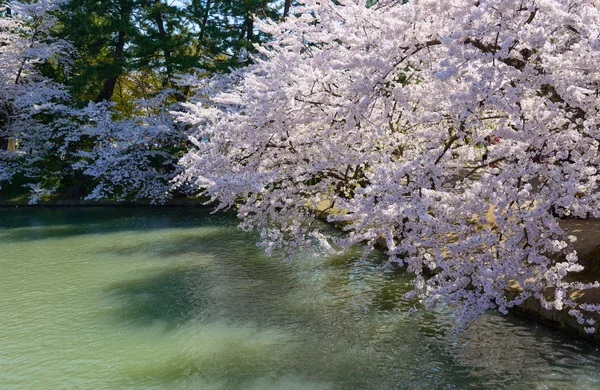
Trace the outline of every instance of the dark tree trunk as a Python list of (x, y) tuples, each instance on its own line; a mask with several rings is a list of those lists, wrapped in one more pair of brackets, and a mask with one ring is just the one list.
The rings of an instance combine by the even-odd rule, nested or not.
[(286, 19), (289, 14), (290, 9), (291, 5), (291, 0), (285, 0), (284, 4), (283, 19)]
[(207, 24), (208, 24), (208, 19), (210, 14), (211, 0), (207, 0), (206, 3), (204, 12), (200, 28), (199, 41), (201, 43), (203, 42), (205, 37)]
[[(163, 16), (161, 11), (158, 7), (157, 9), (153, 11), (154, 15), (154, 20), (157, 26), (159, 33), (159, 43), (165, 59), (165, 65), (167, 72), (167, 80), (165, 84), (168, 84), (172, 77), (174, 72), (173, 71), (172, 58), (171, 51), (168, 46), (166, 30), (165, 29)], [(160, 0), (155, 0), (155, 4), (160, 4)]]
[(5, 129), (8, 125), (9, 115), (9, 111), (10, 109), (7, 102), (4, 104), (6, 108), (0, 109), (0, 150), (6, 150), (8, 146), (8, 135)]
[(254, 37), (254, 33), (253, 29), (254, 23), (253, 16), (248, 12), (248, 13), (246, 17), (246, 39), (251, 42), (253, 42)]
[[(110, 77), (105, 80), (104, 85), (102, 90), (96, 99), (97, 101), (110, 100), (113, 95), (118, 78), (121, 72), (121, 70), (114, 72)], [(119, 31), (118, 36), (117, 43), (115, 48), (114, 57), (114, 62), (121, 62), (123, 56), (126, 38), (126, 34), (125, 31)]]

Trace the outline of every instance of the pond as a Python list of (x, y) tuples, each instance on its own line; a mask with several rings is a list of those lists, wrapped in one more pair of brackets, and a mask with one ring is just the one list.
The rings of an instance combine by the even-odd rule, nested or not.
[(461, 334), (454, 334), (449, 309), (405, 314), (409, 304), (400, 298), (407, 288), (407, 276), (380, 268), (376, 253), (366, 262), (355, 264), (360, 252), (329, 258), (302, 256), (287, 265), (279, 256), (267, 257), (255, 244), (256, 236), (238, 231), (236, 218), (227, 214), (212, 215), (204, 209), (133, 208), (21, 209), (5, 208), (0, 213), (0, 389), (390, 389), (571, 389), (600, 389), (600, 353), (594, 346), (515, 318), (488, 313)]

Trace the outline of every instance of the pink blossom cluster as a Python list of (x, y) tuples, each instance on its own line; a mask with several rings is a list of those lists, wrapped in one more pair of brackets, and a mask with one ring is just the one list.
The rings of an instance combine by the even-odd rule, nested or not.
[[(181, 161), (186, 170), (178, 180), (192, 184), (219, 201), (219, 209), (236, 206), (244, 228), (258, 230), (268, 253), (277, 247), (290, 251), (318, 247), (335, 252), (358, 242), (366, 242), (368, 249), (383, 240), (390, 263), (402, 265), (414, 275), (414, 295), (428, 305), (444, 302), (457, 305), (457, 319), (464, 326), (488, 308), (504, 312), (533, 296), (545, 307), (581, 313), (598, 312), (598, 307), (584, 307), (569, 298), (569, 290), (598, 287), (594, 284), (569, 282), (571, 273), (583, 271), (572, 245), (573, 238), (559, 226), (558, 217), (599, 217), (600, 4), (596, 1), (570, 0), (534, 0), (380, 1), (370, 6), (363, 0), (304, 0), (284, 22), (262, 21), (259, 27), (274, 37), (271, 42), (259, 48), (252, 67), (223, 76), (199, 78), (197, 99), (176, 115), (180, 121), (195, 126), (194, 147)], [(347, 233), (342, 238), (325, 234), (313, 221), (328, 207), (330, 222), (343, 222)], [(507, 286), (517, 286), (521, 294), (507, 295)], [(435, 271), (427, 278), (425, 270)]]

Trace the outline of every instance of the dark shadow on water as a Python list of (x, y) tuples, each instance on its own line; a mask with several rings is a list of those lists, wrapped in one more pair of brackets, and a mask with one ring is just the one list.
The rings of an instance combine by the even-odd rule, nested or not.
[[(118, 246), (105, 251), (126, 258), (137, 255), (161, 260), (165, 265), (159, 269), (110, 286), (106, 292), (111, 299), (116, 299), (119, 304), (114, 314), (117, 319), (141, 326), (162, 323), (173, 329), (191, 320), (211, 321), (216, 319), (231, 321), (246, 321), (258, 323), (271, 321), (265, 314), (281, 304), (297, 284), (291, 269), (281, 262), (280, 258), (269, 258), (243, 233), (231, 230), (224, 232), (218, 231), (198, 238), (188, 237), (160, 240), (147, 244)], [(183, 262), (174, 261), (183, 257)]]
[(153, 208), (149, 207), (129, 208), (106, 207), (80, 208), (10, 208), (1, 210), (0, 217), (0, 241), (16, 242), (57, 238), (63, 238), (91, 234), (104, 234), (125, 231), (154, 230), (169, 228), (196, 228), (200, 226), (225, 225), (235, 225), (237, 221), (233, 213), (220, 213), (216, 215), (211, 214), (211, 210), (206, 208)]
[[(116, 301), (111, 321), (120, 321), (139, 328), (157, 325), (172, 335), (188, 324), (198, 324), (197, 334), (211, 345), (193, 344), (179, 356), (174, 356), (156, 366), (135, 367), (128, 373), (135, 380), (152, 378), (158, 380), (193, 381), (193, 376), (199, 376), (201, 383), (211, 383), (225, 389), (294, 388), (344, 388), (351, 384), (357, 389), (372, 389), (373, 377), (367, 376), (368, 370), (361, 371), (359, 361), (362, 351), (346, 353), (347, 340), (342, 337), (324, 342), (333, 349), (326, 352), (320, 338), (330, 338), (327, 321), (331, 318), (328, 313), (313, 314), (289, 305), (295, 298), (294, 293), (302, 289), (292, 267), (282, 263), (280, 258), (266, 258), (261, 249), (253, 246), (247, 238), (245, 244), (229, 245), (208, 245), (199, 240), (195, 243), (176, 242), (174, 246), (180, 249), (175, 252), (169, 248), (163, 252), (149, 251), (154, 256), (166, 258), (184, 253), (194, 253), (199, 257), (197, 264), (182, 265), (139, 276), (111, 286), (105, 292), (108, 297)], [(231, 328), (243, 330), (241, 335), (226, 333), (222, 336), (215, 334), (216, 341), (208, 341), (202, 331), (212, 324), (228, 324)], [(133, 246), (117, 253), (128, 256), (137, 252)], [(301, 342), (285, 339), (291, 334), (305, 340)], [(331, 381), (346, 385), (329, 387)], [(353, 370), (354, 380), (347, 374)], [(298, 381), (307, 385), (296, 387)], [(215, 348), (206, 353), (203, 348)], [(284, 341), (276, 339), (284, 334)]]
[[(191, 375), (205, 375), (207, 380), (215, 380), (224, 384), (224, 388), (243, 389), (254, 385), (254, 379), (265, 377), (273, 379), (282, 374), (305, 378), (307, 383), (334, 383), (330, 388), (370, 389), (384, 382), (390, 384), (408, 382), (421, 383), (413, 374), (407, 379), (397, 379), (394, 375), (381, 379), (379, 369), (404, 363), (406, 346), (417, 346), (422, 335), (439, 344), (438, 337), (432, 337), (426, 328), (418, 326), (418, 319), (392, 323), (384, 336), (377, 335), (378, 324), (374, 312), (389, 311), (400, 298), (402, 288), (386, 282), (379, 276), (368, 277), (374, 268), (365, 264), (364, 280), (351, 262), (339, 258), (312, 269), (283, 264), (280, 258), (267, 258), (248, 236), (214, 232), (196, 240), (185, 238), (152, 242), (151, 246), (133, 245), (107, 250), (124, 257), (140, 254), (165, 261), (183, 254), (198, 259), (192, 263), (177, 264), (112, 285), (104, 292), (115, 302), (111, 320), (142, 328), (157, 325), (174, 335), (187, 324), (199, 324), (198, 333), (205, 324), (226, 324), (257, 330), (257, 336), (273, 329), (287, 329), (304, 341), (291, 345), (289, 351), (263, 351), (252, 361), (235, 356), (255, 356), (242, 345), (232, 347), (230, 353), (219, 352), (209, 359), (205, 355), (177, 357), (157, 367), (141, 367), (134, 376), (186, 380)], [(439, 345), (426, 353), (439, 355)], [(432, 327), (443, 324), (429, 318)], [(431, 378), (421, 381), (424, 386), (431, 384)], [(364, 289), (356, 290), (355, 285), (363, 283)], [(296, 306), (298, 299), (309, 300)], [(414, 334), (407, 339), (409, 327)], [(323, 301), (320, 296), (331, 296)]]
[(113, 285), (108, 291), (111, 296), (117, 298), (121, 305), (114, 314), (119, 319), (132, 324), (144, 326), (160, 322), (165, 323), (170, 327), (175, 327), (197, 317), (209, 303), (208, 293), (213, 284), (202, 268), (187, 268), (189, 269), (171, 270), (154, 274), (148, 278), (144, 277)]
[(256, 258), (264, 255), (264, 250), (254, 245), (256, 237), (252, 234), (247, 234), (229, 226), (224, 226), (220, 228), (215, 228), (208, 232), (195, 230), (172, 237), (138, 243), (116, 243), (105, 249), (101, 249), (98, 253), (108, 254), (125, 257), (140, 255), (164, 259), (186, 255), (213, 256), (220, 256), (224, 253), (231, 255)]
[(336, 321), (348, 318), (347, 329), (357, 326), (371, 310), (391, 312), (399, 306), (408, 307), (408, 303), (402, 297), (407, 288), (393, 272), (382, 272), (375, 263), (353, 264), (361, 254), (338, 256), (331, 259), (296, 259), (298, 263), (307, 262), (311, 265), (283, 262), (281, 256), (266, 257), (263, 249), (254, 245), (256, 237), (230, 227), (201, 232), (200, 236), (196, 232), (135, 244), (117, 242), (100, 252), (128, 259), (151, 259), (165, 265), (159, 269), (110, 286), (107, 292), (111, 298), (121, 302), (114, 314), (118, 319), (142, 326), (154, 323), (164, 323), (174, 328), (190, 320), (210, 321), (214, 319), (279, 325), (299, 321), (307, 326), (315, 326), (310, 321), (327, 322), (335, 312)]

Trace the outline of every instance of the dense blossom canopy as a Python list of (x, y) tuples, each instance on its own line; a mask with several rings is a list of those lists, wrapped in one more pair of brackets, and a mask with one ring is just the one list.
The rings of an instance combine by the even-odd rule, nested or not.
[[(275, 38), (260, 48), (254, 65), (226, 76), (201, 78), (199, 96), (177, 118), (196, 127), (195, 148), (181, 161), (187, 169), (179, 180), (193, 183), (220, 202), (220, 208), (236, 206), (245, 228), (259, 230), (266, 249), (320, 246), (328, 250), (338, 250), (353, 243), (384, 241), (390, 262), (405, 265), (414, 275), (414, 293), (429, 305), (442, 301), (459, 304), (459, 322), (465, 324), (490, 307), (503, 312), (530, 297), (536, 297), (544, 307), (568, 310), (583, 323), (593, 305), (583, 307), (569, 299), (568, 289), (598, 286), (567, 281), (571, 273), (581, 271), (573, 240), (559, 225), (557, 216), (599, 217), (599, 180), (600, 4), (592, 0), (537, 0), (381, 1), (369, 7), (364, 0), (305, 0), (283, 23), (265, 22), (259, 26)], [(346, 237), (327, 237), (312, 223), (324, 204), (339, 212), (329, 216), (329, 221), (345, 223)], [(507, 285), (518, 285), (523, 293), (508, 299)], [(425, 278), (425, 269), (434, 270), (434, 277)]]

